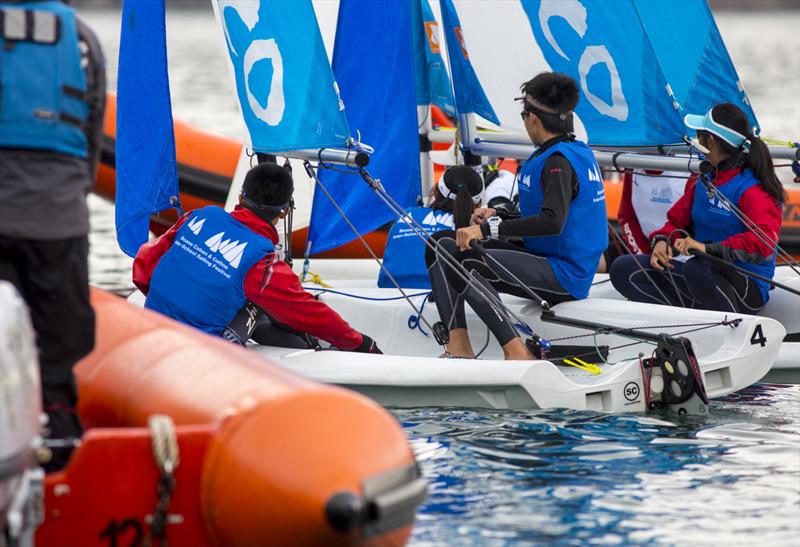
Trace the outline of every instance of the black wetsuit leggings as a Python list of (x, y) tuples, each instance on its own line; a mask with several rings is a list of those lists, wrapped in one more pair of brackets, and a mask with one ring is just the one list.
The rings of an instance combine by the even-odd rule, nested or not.
[[(466, 319), (464, 306), (465, 300), (489, 328), (502, 346), (519, 335), (513, 321), (494, 306), (490, 305), (482, 294), (469, 284), (429, 248), (426, 248), (426, 260), (433, 294), (440, 318), (450, 330), (457, 328), (466, 328)], [(546, 259), (535, 255), (515, 245), (498, 240), (489, 240), (484, 243), (485, 252), (502, 265), (542, 298), (553, 304), (575, 299), (559, 283)], [(532, 295), (491, 260), (471, 250), (461, 252), (456, 244), (454, 231), (441, 231), (430, 237), (438, 244), (440, 251), (448, 254), (460, 262), (476, 281), (482, 285), (499, 300), (499, 291), (531, 300)]]
[(627, 255), (619, 258), (613, 262), (610, 272), (611, 282), (622, 295), (632, 301), (652, 303), (691, 308), (750, 314), (756, 314), (764, 305), (760, 290), (757, 284), (747, 276), (731, 271), (723, 271), (718, 269), (708, 261), (701, 258), (692, 258), (684, 262), (672, 260), (673, 269), (660, 271), (650, 267), (650, 255)]

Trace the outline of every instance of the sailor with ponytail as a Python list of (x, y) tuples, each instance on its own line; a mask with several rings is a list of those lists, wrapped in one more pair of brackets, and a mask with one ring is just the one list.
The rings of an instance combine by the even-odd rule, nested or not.
[[(600, 258), (608, 243), (606, 224), (605, 194), (600, 170), (589, 147), (576, 139), (573, 133), (574, 110), (579, 100), (579, 85), (567, 74), (544, 72), (522, 84), (523, 123), (531, 140), (538, 148), (522, 167), (517, 178), (520, 218), (503, 218), (494, 206), (476, 210), (476, 224), (453, 231), (435, 234), (440, 253), (427, 252), (432, 288), (440, 318), (449, 330), (449, 353), (461, 357), (475, 357), (466, 328), (464, 302), (468, 303), (488, 326), (502, 347), (505, 359), (532, 359), (514, 324), (500, 315), (439, 256), (445, 252), (461, 263), (487, 290), (512, 294), (524, 298), (531, 298), (531, 290), (551, 304), (587, 297)], [(472, 248), (473, 240), (485, 239), (483, 254)], [(512, 244), (510, 238), (522, 238), (523, 246)]]
[[(452, 230), (457, 227), (468, 226), (474, 211), (481, 202), (484, 191), (482, 178), (472, 167), (457, 165), (447, 169), (431, 192), (429, 207), (419, 207), (407, 209), (413, 220), (413, 224), (406, 219), (396, 220), (389, 233), (383, 257), (383, 266), (401, 287), (426, 289), (430, 288), (427, 268), (425, 262), (425, 243), (419, 238), (413, 226), (422, 226), (429, 235), (444, 230)], [(381, 270), (378, 280), (378, 287), (394, 287), (394, 284), (385, 271)]]
[(723, 268), (693, 254), (698, 251), (726, 260), (741, 270), (772, 279), (775, 267), (775, 249), (780, 231), (785, 193), (777, 176), (767, 147), (753, 131), (745, 113), (733, 104), (723, 103), (713, 107), (704, 115), (687, 115), (684, 120), (687, 127), (696, 131), (698, 144), (714, 167), (709, 181), (690, 179), (683, 195), (668, 212), (666, 225), (650, 234), (652, 255), (623, 256), (611, 265), (611, 280), (618, 291), (631, 300), (739, 313), (756, 313), (768, 302), (770, 287), (768, 283), (730, 268)]

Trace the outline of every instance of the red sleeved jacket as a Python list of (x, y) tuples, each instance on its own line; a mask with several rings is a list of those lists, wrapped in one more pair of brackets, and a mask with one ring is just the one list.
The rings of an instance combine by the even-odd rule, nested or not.
[(633, 174), (627, 171), (624, 176), (623, 185), (623, 189), (618, 214), (618, 223), (622, 231), (624, 239), (632, 253), (637, 254), (650, 253), (649, 239), (643, 232), (634, 208), (632, 200), (632, 194)]
[[(362, 335), (354, 329), (337, 313), (324, 303), (320, 302), (302, 288), (299, 278), (284, 261), (278, 259), (276, 255), (270, 255), (256, 263), (245, 275), (244, 289), (246, 297), (265, 312), (272, 319), (295, 330), (313, 335), (345, 350), (354, 349), (362, 343)], [(146, 295), (154, 269), (160, 259), (173, 243), (176, 231), (189, 215), (184, 215), (163, 235), (143, 245), (138, 252), (133, 265), (133, 283)], [(274, 226), (243, 207), (236, 207), (231, 216), (255, 232), (277, 243), (278, 235)]]
[[(778, 241), (782, 219), (781, 207), (759, 184), (753, 186), (743, 193), (736, 205), (742, 212), (774, 242)], [(763, 261), (775, 252), (751, 231), (746, 230), (719, 242), (704, 242), (708, 253), (730, 260), (758, 263)], [(687, 183), (685, 194), (672, 206), (667, 215), (667, 223), (661, 228), (650, 234), (650, 238), (659, 236), (669, 237), (676, 229), (682, 229), (692, 234), (692, 207), (695, 191), (705, 191), (702, 187), (697, 190), (697, 179), (692, 179)], [(715, 186), (721, 186), (739, 174), (741, 170), (737, 168), (718, 172), (713, 182)], [(672, 241), (684, 236), (680, 233), (672, 235)]]

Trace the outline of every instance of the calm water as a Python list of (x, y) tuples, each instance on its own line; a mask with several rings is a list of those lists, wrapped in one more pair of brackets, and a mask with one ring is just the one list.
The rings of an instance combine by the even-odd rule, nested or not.
[[(455, 409), (406, 409), (394, 412), (406, 431), (430, 485), (428, 500), (421, 508), (412, 540), (413, 545), (642, 545), (800, 545), (800, 388), (760, 384), (712, 405), (710, 418), (679, 421), (665, 416), (612, 416), (576, 411), (504, 412)], [(800, 123), (800, 12), (776, 13), (723, 13), (716, 18), (766, 135), (799, 139)], [(174, 115), (206, 130), (236, 138), (240, 135), (240, 121), (211, 10), (170, 12), (168, 17), (172, 96)], [(130, 260), (119, 252), (114, 237), (113, 206), (92, 197), (91, 283), (116, 291), (130, 290)], [(114, 86), (120, 17), (113, 11), (83, 11), (83, 15), (98, 32), (108, 55), (110, 83)]]

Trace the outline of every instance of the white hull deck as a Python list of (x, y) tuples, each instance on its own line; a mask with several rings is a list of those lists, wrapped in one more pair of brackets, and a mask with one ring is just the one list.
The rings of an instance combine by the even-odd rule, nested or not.
[[(788, 332), (775, 358), (771, 369), (761, 381), (770, 383), (800, 384), (800, 297), (778, 289), (771, 291), (770, 300), (759, 316), (778, 320)], [(372, 259), (317, 259), (311, 261), (311, 271), (319, 275), (322, 280), (332, 285), (333, 290), (354, 294), (361, 294), (365, 289), (374, 297), (383, 298), (401, 295), (394, 289), (376, 289), (378, 267)], [(624, 301), (622, 297), (609, 282), (607, 274), (597, 274), (589, 301), (597, 298)], [(775, 280), (800, 290), (800, 278), (788, 267), (780, 266), (776, 269)], [(657, 307), (658, 312), (652, 315), (650, 324), (665, 324), (659, 318), (665, 315), (661, 312), (667, 307)], [(424, 291), (417, 289), (406, 289), (407, 294), (416, 294)], [(302, 261), (295, 261), (299, 274), (302, 267)], [(310, 288), (318, 286), (309, 281), (305, 285)], [(426, 314), (432, 321), (436, 319), (436, 314)], [(485, 328), (478, 323), (477, 326), (485, 332)], [(601, 315), (593, 320), (601, 319)]]
[[(320, 297), (356, 327), (374, 337), (386, 355), (373, 355), (331, 351), (295, 350), (253, 345), (253, 350), (301, 375), (347, 387), (366, 394), (385, 406), (409, 407), (426, 406), (481, 407), (504, 409), (528, 409), (557, 407), (608, 412), (641, 412), (646, 410), (644, 379), (639, 357), (649, 358), (655, 346), (617, 335), (601, 334), (570, 340), (571, 345), (583, 339), (587, 349), (605, 345), (611, 346), (607, 364), (584, 356), (586, 361), (598, 364), (602, 372), (596, 375), (578, 368), (555, 365), (548, 361), (502, 361), (500, 349), (492, 339), (481, 359), (437, 359), (441, 349), (431, 337), (408, 327), (409, 307), (404, 301), (357, 300), (346, 296), (328, 293)], [(780, 349), (785, 330), (778, 322), (767, 318), (741, 316), (737, 326), (709, 326), (725, 319), (725, 315), (714, 312), (673, 309), (652, 305), (600, 299), (560, 304), (554, 308), (558, 315), (606, 323), (621, 327), (671, 326), (650, 330), (659, 333), (677, 334), (695, 328), (678, 325), (701, 324), (710, 327), (683, 334), (692, 341), (709, 398), (721, 397), (759, 381), (767, 374)], [(538, 310), (527, 301), (513, 297), (504, 299), (514, 311), (526, 319), (541, 336), (553, 338), (587, 334), (586, 330), (540, 321)], [(486, 330), (468, 308), (468, 320), (474, 343)], [(366, 298), (387, 294), (384, 289), (360, 289), (357, 294)], [(432, 321), (436, 319), (434, 306), (427, 305), (423, 314)], [(757, 328), (766, 340), (763, 345), (751, 342)]]

